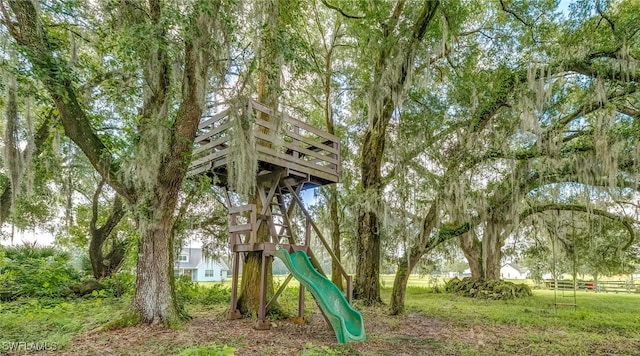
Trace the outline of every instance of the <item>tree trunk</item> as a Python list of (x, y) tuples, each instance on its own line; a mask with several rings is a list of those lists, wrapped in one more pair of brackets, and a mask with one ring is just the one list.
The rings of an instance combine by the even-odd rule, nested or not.
[(341, 258), (341, 248), (340, 244), (341, 240), (340, 231), (340, 227), (338, 211), (338, 193), (334, 184), (329, 187), (329, 212), (332, 249), (338, 261), (332, 261), (331, 276), (332, 281), (339, 289), (344, 291), (343, 278), (340, 268)]
[(482, 261), (483, 265), (484, 277), (485, 280), (500, 280), (500, 274), (501, 250), (502, 246), (500, 226), (496, 223), (492, 221), (488, 221), (485, 227), (482, 243), (482, 255), (483, 259)]
[[(93, 197), (92, 206), (92, 218), (90, 222), (90, 234), (89, 255), (94, 278), (101, 279), (110, 276), (118, 270), (124, 258), (125, 252), (125, 243), (118, 241), (112, 236), (112, 232), (124, 216), (125, 212), (123, 208), (122, 200), (117, 195), (115, 196), (112, 209), (105, 223), (101, 227), (97, 227), (99, 198), (106, 180), (103, 179), (98, 185)], [(111, 237), (112, 242), (110, 251), (105, 256), (104, 251), (106, 242)]]
[[(438, 205), (434, 203), (431, 206), (422, 223), (422, 229), (416, 243), (407, 251), (405, 251), (398, 264), (398, 269), (395, 276), (391, 297), (390, 314), (395, 315), (404, 314), (405, 310), (406, 289), (409, 277), (415, 267), (424, 254), (428, 252), (446, 240), (442, 238), (429, 239), (436, 223), (436, 218)], [(407, 256), (408, 251), (411, 253)]]
[(484, 278), (484, 274), (482, 252), (481, 244), (473, 232), (470, 231), (464, 234), (460, 238), (460, 246), (468, 262), (470, 268), (471, 274), (471, 278), (477, 280)]
[(405, 313), (405, 309), (406, 291), (408, 280), (414, 268), (421, 257), (425, 254), (426, 249), (412, 250), (411, 256), (408, 260), (405, 254), (398, 264), (398, 269), (395, 276), (390, 303), (390, 315), (401, 315)]
[[(364, 210), (358, 214), (357, 225), (358, 231), (356, 239), (356, 275), (353, 294), (355, 298), (363, 301), (368, 305), (381, 304), (379, 276), (380, 267), (381, 223), (377, 215), (381, 201), (381, 167), (386, 139), (386, 129), (388, 121), (394, 106), (390, 100), (385, 101), (384, 110), (381, 114), (373, 114), (372, 123), (365, 133), (361, 153), (361, 171), (362, 187), (366, 201)], [(370, 100), (370, 110), (373, 110), (374, 102)]]
[[(242, 268), (240, 294), (238, 298), (237, 307), (243, 315), (253, 315), (258, 313), (261, 287), (261, 281), (262, 251), (256, 251), (247, 253)], [(273, 284), (272, 267), (273, 257), (266, 258), (267, 268), (267, 302), (273, 294)], [(267, 242), (270, 240), (270, 232), (266, 221), (262, 221), (256, 235), (256, 243)], [(256, 209), (260, 212), (263, 206), (258, 193), (251, 197), (251, 203), (256, 204)]]
[(381, 304), (379, 275), (380, 267), (380, 222), (374, 212), (363, 212), (358, 219), (358, 232), (356, 258), (357, 271), (353, 294), (355, 298), (364, 301), (366, 305), (372, 305)]
[[(137, 53), (148, 59), (143, 71), (143, 103), (137, 125), (140, 139), (134, 144), (137, 149), (136, 175), (133, 181), (123, 178), (121, 164), (101, 139), (84, 109), (73, 81), (73, 70), (59, 54), (60, 50), (49, 37), (39, 13), (39, 2), (13, 1), (9, 3), (15, 19), (11, 19), (4, 6), (0, 6), (3, 17), (10, 33), (19, 45), (25, 48), (24, 52), (57, 108), (65, 133), (83, 152), (94, 167), (113, 189), (135, 207), (140, 232), (135, 296), (133, 306), (145, 323), (173, 322), (178, 315), (173, 289), (173, 254), (171, 234), (173, 214), (177, 203), (178, 194), (187, 170), (197, 128), (205, 106), (205, 89), (209, 82), (209, 64), (218, 60), (210, 50), (218, 34), (213, 31), (214, 21), (220, 6), (219, 2), (197, 1), (184, 35), (184, 58), (181, 101), (176, 103), (169, 98), (171, 91), (169, 53), (171, 49), (166, 37), (167, 27), (162, 15), (163, 4), (158, 0), (148, 0), (142, 21), (149, 21), (152, 28), (151, 41)], [(177, 104), (177, 114), (168, 111)], [(166, 135), (158, 135), (165, 130)]]
[(409, 19), (407, 25), (412, 28), (407, 42), (401, 45), (397, 30), (399, 22), (407, 17), (404, 13), (405, 1), (398, 1), (388, 19), (383, 25), (383, 37), (379, 45), (368, 95), (368, 125), (363, 138), (360, 167), (363, 192), (367, 200), (368, 207), (358, 214), (358, 235), (356, 239), (356, 266), (357, 272), (354, 288), (354, 297), (370, 305), (381, 303), (379, 276), (380, 265), (381, 223), (375, 211), (380, 204), (382, 188), (381, 169), (386, 138), (386, 130), (393, 113), (404, 95), (404, 90), (411, 80), (410, 73), (414, 63), (416, 49), (422, 40), (439, 4), (438, 0), (425, 2), (413, 23)]
[(390, 303), (390, 315), (401, 315), (405, 313), (405, 308), (406, 290), (411, 268), (407, 265), (406, 260), (402, 262), (399, 265), (395, 276)]
[(170, 324), (178, 320), (178, 308), (175, 297), (174, 288), (173, 259), (173, 242), (171, 238), (172, 223), (169, 217), (159, 220), (140, 218), (139, 223), (140, 236), (134, 304), (134, 308), (139, 315), (142, 322), (154, 324), (162, 322)]
[[(266, 17), (259, 49), (259, 68), (257, 88), (257, 98), (259, 102), (269, 107), (276, 113), (278, 109), (282, 55), (282, 51), (277, 42), (281, 12), (288, 6), (280, 0), (269, 0), (262, 3)], [(259, 306), (262, 252), (258, 251), (248, 253), (243, 265), (240, 294), (238, 300), (238, 308), (242, 314), (248, 315), (257, 314)], [(267, 300), (273, 293), (272, 262), (274, 257), (266, 258), (267, 265)], [(269, 229), (265, 220), (261, 225), (257, 233), (257, 242), (264, 242), (269, 241), (270, 237)], [(249, 198), (249, 202), (256, 205), (258, 212), (262, 210), (262, 204), (258, 193)], [(262, 112), (257, 119), (269, 121), (275, 120)], [(257, 145), (270, 146), (272, 143), (262, 140), (256, 140)], [(268, 130), (262, 133), (269, 134)]]

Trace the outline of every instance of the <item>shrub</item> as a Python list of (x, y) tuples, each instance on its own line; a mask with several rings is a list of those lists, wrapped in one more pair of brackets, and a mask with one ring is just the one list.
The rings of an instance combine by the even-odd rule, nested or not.
[(71, 292), (68, 286), (80, 280), (79, 274), (69, 263), (69, 254), (62, 253), (51, 247), (26, 246), (7, 248), (0, 263), (0, 296), (4, 299), (14, 299), (22, 296), (35, 297), (55, 297), (68, 296)]
[(230, 299), (230, 290), (220, 284), (214, 284), (210, 287), (206, 287), (193, 282), (188, 276), (182, 276), (176, 279), (176, 296), (180, 304), (192, 303), (209, 304), (218, 304), (226, 302)]
[(112, 295), (117, 298), (127, 295), (133, 294), (135, 283), (135, 277), (132, 273), (126, 272), (119, 272), (121, 273), (114, 274), (108, 277), (104, 278), (102, 282), (104, 286), (106, 294)]
[(445, 288), (447, 292), (467, 297), (496, 300), (503, 300), (527, 297), (533, 295), (530, 287), (524, 284), (516, 284), (511, 282), (499, 280), (474, 280), (468, 277), (461, 279), (456, 277), (447, 282)]

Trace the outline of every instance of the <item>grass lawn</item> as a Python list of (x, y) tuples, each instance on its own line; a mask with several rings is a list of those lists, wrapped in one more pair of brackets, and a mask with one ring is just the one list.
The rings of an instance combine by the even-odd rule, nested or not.
[[(110, 331), (95, 331), (98, 327), (125, 314), (130, 300), (94, 297), (74, 300), (44, 300), (26, 299), (0, 304), (0, 346), (4, 347), (11, 342), (42, 342), (55, 343), (63, 354), (214, 354), (226, 345), (236, 350), (237, 355), (290, 354), (319, 355), (355, 354), (370, 355), (422, 354), (447, 355), (573, 354), (578, 355), (607, 354), (640, 355), (640, 294), (613, 294), (577, 292), (577, 311), (570, 307), (560, 307), (554, 312), (554, 291), (534, 290), (534, 297), (511, 301), (487, 301), (429, 292), (427, 288), (440, 280), (412, 277), (407, 293), (407, 316), (387, 316), (385, 307), (374, 308), (355, 305), (363, 313), (368, 341), (338, 346), (331, 331), (327, 329), (312, 300), (308, 297), (308, 325), (298, 326), (287, 320), (278, 322), (270, 331), (263, 332), (252, 330), (253, 322), (249, 319), (230, 321), (224, 319), (226, 303), (211, 305), (188, 305), (188, 311), (195, 317), (174, 331), (146, 325)], [(282, 299), (282, 306), (295, 314), (297, 283), (293, 280)], [(383, 300), (389, 300), (392, 278), (383, 276)], [(558, 302), (572, 302), (573, 298), (563, 298), (559, 292)]]
[(129, 304), (129, 300), (110, 298), (99, 298), (92, 298), (71, 300), (59, 299), (46, 299), (40, 300), (33, 298), (20, 300), (12, 302), (0, 302), (0, 347), (4, 347), (8, 343), (14, 342), (37, 343), (45, 343), (55, 344), (61, 348), (65, 347), (75, 335), (92, 330), (124, 314)]

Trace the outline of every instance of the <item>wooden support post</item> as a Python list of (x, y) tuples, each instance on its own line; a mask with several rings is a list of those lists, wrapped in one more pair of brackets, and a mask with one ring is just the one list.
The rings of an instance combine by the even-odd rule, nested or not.
[(339, 269), (341, 273), (345, 278), (349, 277), (343, 267), (339, 262), (339, 259), (335, 255), (333, 251), (317, 226), (313, 221), (309, 212), (304, 206), (302, 202), (290, 184), (286, 181), (284, 181), (287, 188), (290, 192), (293, 200), (294, 200), (301, 210), (309, 223), (316, 233), (316, 234), (323, 244), (325, 248), (330, 255), (333, 261), (337, 261)]
[(230, 308), (227, 315), (227, 320), (232, 320), (241, 318), (240, 312), (237, 308), (237, 291), (238, 283), (239, 265), (240, 253), (234, 253), (232, 259), (233, 257), (232, 268), (233, 272), (232, 279), (232, 288), (231, 295)]
[(276, 301), (280, 295), (284, 290), (293, 277), (293, 274), (289, 273), (287, 277), (271, 299), (267, 304), (266, 307), (266, 312), (268, 312)]
[(305, 236), (305, 246), (309, 247), (310, 246), (311, 232), (311, 219), (308, 217), (306, 217)]
[(262, 251), (261, 276), (260, 295), (259, 304), (258, 319), (256, 322), (255, 329), (262, 330), (266, 330), (270, 329), (270, 322), (266, 318), (266, 305), (267, 283), (267, 256), (265, 252), (266, 251)]
[(304, 305), (305, 299), (304, 292), (305, 294), (305, 289), (304, 285), (300, 284), (299, 289), (298, 310), (298, 318), (293, 322), (301, 324), (304, 323)]

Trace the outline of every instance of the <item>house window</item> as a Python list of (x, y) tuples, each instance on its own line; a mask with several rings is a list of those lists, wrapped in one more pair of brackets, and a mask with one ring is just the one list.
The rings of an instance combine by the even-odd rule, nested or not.
[(189, 256), (184, 254), (182, 254), (178, 256), (178, 261), (181, 262), (189, 262)]
[(205, 270), (205, 277), (214, 277), (214, 270)]

